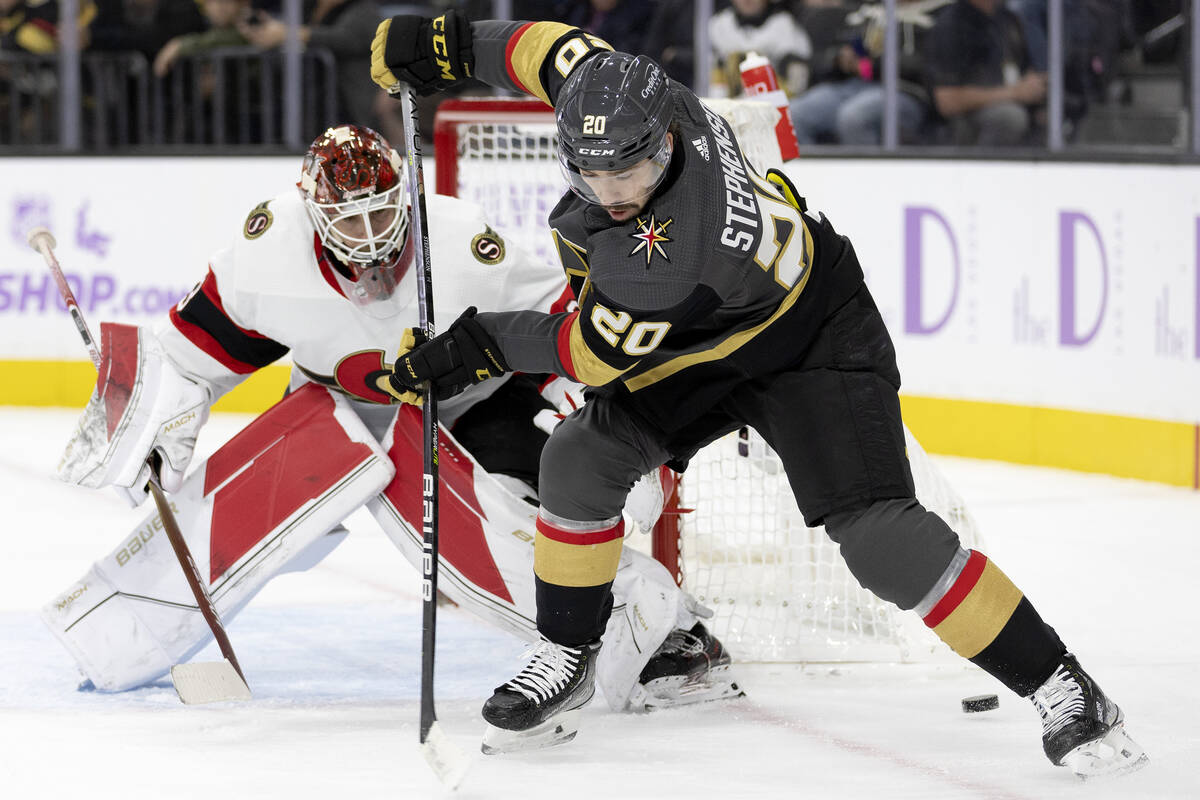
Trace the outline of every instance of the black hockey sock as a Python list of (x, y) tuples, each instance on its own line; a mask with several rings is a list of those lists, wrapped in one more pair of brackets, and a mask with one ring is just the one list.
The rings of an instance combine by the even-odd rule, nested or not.
[(1044, 622), (1028, 600), (998, 567), (978, 551), (971, 551), (968, 560), (957, 577), (922, 620), (956, 652), (979, 666), (1021, 696), (1028, 696), (1051, 675), (1065, 650), (1054, 629)]

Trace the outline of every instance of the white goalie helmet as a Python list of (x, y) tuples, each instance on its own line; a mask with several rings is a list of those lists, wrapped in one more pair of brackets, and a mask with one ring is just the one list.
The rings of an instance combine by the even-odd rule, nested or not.
[(323, 247), (337, 259), (333, 274), (346, 297), (373, 316), (390, 316), (398, 311), (392, 294), (413, 260), (407, 244), (409, 229), (409, 206), (408, 183), (399, 154), (380, 134), (364, 126), (344, 125), (330, 128), (315, 140), (305, 156), (299, 186), (309, 216)]

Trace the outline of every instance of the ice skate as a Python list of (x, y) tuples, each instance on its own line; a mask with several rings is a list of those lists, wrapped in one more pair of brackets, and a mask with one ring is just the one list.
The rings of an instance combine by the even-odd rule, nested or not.
[(1082, 669), (1074, 656), (1068, 653), (1054, 674), (1030, 698), (1043, 720), (1043, 744), (1046, 755), (1055, 766), (1068, 766), (1080, 779), (1121, 774), (1139, 769), (1147, 763), (1148, 758), (1142, 749), (1124, 732), (1124, 714)]
[(652, 710), (745, 695), (732, 677), (730, 656), (718, 639), (699, 622), (689, 631), (680, 629), (671, 632), (643, 669), (631, 700), (632, 704)]
[(577, 714), (594, 696), (595, 662), (600, 646), (599, 640), (576, 648), (562, 646), (543, 640), (524, 655), (529, 661), (516, 677), (498, 688), (483, 707), (483, 717), (489, 724), (481, 748), (483, 753), (491, 754), (543, 748), (567, 742), (574, 738), (578, 730)]

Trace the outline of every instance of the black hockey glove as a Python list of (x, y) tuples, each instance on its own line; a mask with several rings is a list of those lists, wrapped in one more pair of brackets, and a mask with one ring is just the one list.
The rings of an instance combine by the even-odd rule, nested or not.
[(382, 21), (378, 26), (371, 48), (371, 77), (380, 86), (391, 93), (399, 82), (407, 83), (421, 95), (428, 95), (471, 77), (473, 66), (472, 35), (469, 20), (451, 8), (439, 17), (431, 18), (414, 15), (398, 15)]
[(477, 312), (476, 307), (470, 307), (444, 332), (425, 342), (420, 331), (412, 331), (417, 343), (414, 348), (398, 356), (388, 381), (397, 394), (421, 391), (426, 382), (431, 381), (435, 387), (437, 399), (443, 400), (458, 394), (470, 386), (492, 377), (497, 377), (509, 370), (494, 340), (474, 318)]

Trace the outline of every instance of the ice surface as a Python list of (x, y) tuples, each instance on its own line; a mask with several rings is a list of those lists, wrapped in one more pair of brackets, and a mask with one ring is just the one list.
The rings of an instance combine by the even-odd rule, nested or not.
[[(1085, 784), (1048, 764), (1041, 751), (1038, 718), (1030, 706), (969, 665), (740, 665), (747, 699), (646, 715), (616, 715), (599, 702), (586, 709), (583, 728), (574, 743), (534, 754), (477, 756), (457, 796), (465, 798), (888, 798), (1200, 798), (1200, 649), (1193, 578), (1200, 559), (1200, 494), (1154, 484), (968, 460), (938, 458), (984, 528), (990, 556), (1014, 579), (1128, 716), (1130, 731), (1153, 759), (1139, 774)], [(128, 510), (114, 495), (64, 486), (50, 476), (77, 414), (60, 410), (0, 409), (0, 482), (7, 511), (0, 577), (0, 794), (7, 798), (399, 798), (444, 796), (416, 748), (420, 633), (418, 576), (362, 513), (351, 518), (349, 540), (314, 570), (277, 579), (228, 629), (256, 699), (249, 703), (185, 707), (164, 678), (152, 687), (116, 695), (76, 691), (77, 674), (69, 657), (37, 618), (37, 609), (116, 544), (143, 512)], [(477, 711), (493, 687), (513, 675), (522, 645), (454, 609), (442, 608), (438, 636), (437, 708), (446, 734), (464, 750), (476, 754), (483, 727)], [(209, 452), (248, 418), (218, 415), (201, 436), (201, 451)], [(1000, 709), (970, 716), (959, 711), (961, 697), (998, 691)]]

